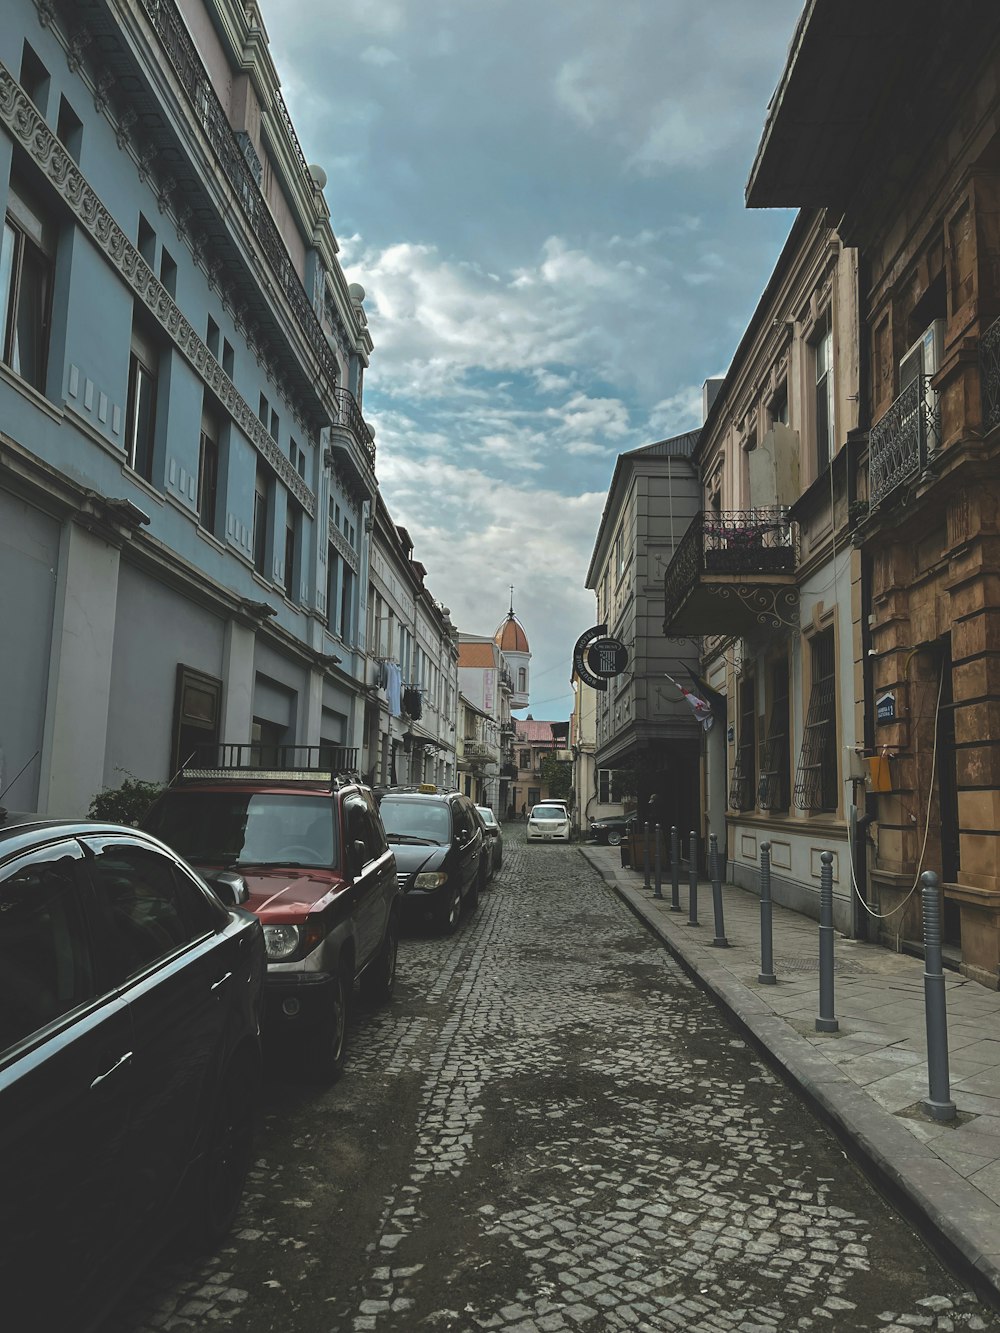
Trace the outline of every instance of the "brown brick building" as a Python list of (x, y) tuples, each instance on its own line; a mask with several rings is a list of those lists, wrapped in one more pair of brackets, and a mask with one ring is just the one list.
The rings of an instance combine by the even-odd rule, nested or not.
[(858, 634), (854, 689), (867, 759), (883, 761), (870, 791), (871, 895), (882, 938), (896, 945), (921, 938), (918, 870), (934, 869), (943, 879), (946, 939), (968, 976), (996, 988), (1000, 982), (1000, 310), (1000, 5), (973, 0), (951, 6), (918, 1), (808, 0), (769, 114), (747, 189), (748, 205), (823, 208), (843, 244), (859, 250), (861, 379), (852, 540), (862, 559), (856, 597)]

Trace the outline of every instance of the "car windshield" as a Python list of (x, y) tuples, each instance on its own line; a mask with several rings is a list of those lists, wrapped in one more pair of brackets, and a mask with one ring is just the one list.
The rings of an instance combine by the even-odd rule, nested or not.
[(448, 805), (437, 801), (401, 800), (384, 797), (380, 805), (380, 812), (388, 840), (404, 838), (440, 844), (449, 843), (451, 834), (451, 823)]
[(492, 810), (488, 808), (476, 807), (483, 820), (486, 824), (491, 826), (497, 824)]
[(560, 807), (554, 806), (540, 806), (534, 808), (531, 815), (531, 819), (542, 820), (565, 820), (567, 816), (565, 810)]
[(153, 807), (142, 826), (195, 865), (216, 864), (231, 866), (251, 864), (334, 868), (339, 860), (333, 803), (328, 795), (176, 790), (168, 793)]

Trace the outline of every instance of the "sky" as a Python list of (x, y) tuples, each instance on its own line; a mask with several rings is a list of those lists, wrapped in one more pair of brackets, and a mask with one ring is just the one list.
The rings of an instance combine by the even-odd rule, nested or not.
[(376, 436), (378, 483), (395, 522), (407, 528), (431, 590), (463, 632), (492, 635), (512, 603), (532, 650), (530, 713), (537, 719), (568, 719), (573, 645), (596, 620), (596, 601), (584, 583), (618, 454), (701, 425), (702, 382), (725, 372), (790, 229), (791, 212), (745, 210), (744, 188), (802, 0), (341, 0), (262, 0), (262, 13), (285, 98), (307, 159), (327, 172), (325, 195), (347, 280), (362, 284), (374, 349), (364, 388), (364, 414)]

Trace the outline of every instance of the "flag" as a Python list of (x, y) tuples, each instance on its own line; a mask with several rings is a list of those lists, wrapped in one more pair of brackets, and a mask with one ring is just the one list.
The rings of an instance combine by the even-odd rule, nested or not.
[(713, 689), (685, 662), (685, 669), (693, 684), (695, 692), (708, 702), (715, 717), (724, 716), (727, 709), (727, 698)]
[(711, 706), (708, 701), (679, 683), (667, 673), (666, 678), (678, 688), (691, 708), (696, 718), (706, 732), (710, 730), (714, 722), (714, 717)]

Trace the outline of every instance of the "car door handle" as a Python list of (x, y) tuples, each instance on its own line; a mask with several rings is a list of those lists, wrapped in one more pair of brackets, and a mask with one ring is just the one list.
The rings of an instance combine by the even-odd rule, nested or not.
[(232, 976), (232, 972), (228, 972), (218, 979), (211, 985), (210, 989), (213, 993), (223, 986)]
[(90, 1091), (95, 1089), (119, 1069), (131, 1063), (133, 1056), (133, 1051), (125, 1053), (106, 1071), (102, 1074), (98, 1075), (90, 1084)]

